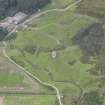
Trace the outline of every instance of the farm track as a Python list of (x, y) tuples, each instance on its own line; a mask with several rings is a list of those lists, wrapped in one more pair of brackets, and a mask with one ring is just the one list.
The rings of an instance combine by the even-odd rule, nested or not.
[(16, 66), (22, 70), (28, 75), (36, 80), (43, 85), (49, 87), (53, 88), (56, 92), (56, 95), (59, 102), (59, 105), (63, 105), (63, 103), (62, 103), (60, 94), (59, 89), (58, 89), (54, 86), (51, 84), (41, 81), (40, 79), (29, 72), (24, 68), (19, 65), (15, 62), (7, 55), (6, 51), (7, 43), (6, 44), (5, 39), (9, 36), (13, 33), (16, 32), (16, 31), (18, 27), (18, 26), (22, 25), (25, 26), (26, 24), (34, 19), (35, 19), (43, 15), (54, 11), (63, 12), (68, 10), (82, 1), (83, 0), (79, 0), (71, 4), (65, 8), (61, 9), (57, 8), (55, 9), (47, 10), (43, 12), (37, 14), (33, 14), (31, 17), (21, 24), (15, 26), (13, 30), (7, 35), (7, 37), (5, 37), (3, 42), (4, 46), (3, 51), (4, 56), (12, 63), (16, 65)]
[(3, 42), (3, 43), (5, 46), (3, 50), (4, 55), (7, 59), (8, 58), (9, 61), (14, 64), (22, 70), (28, 75), (36, 80), (43, 85), (49, 87), (54, 88), (52, 89), (56, 90), (57, 94), (57, 99), (58, 97), (59, 103), (61, 105), (63, 105), (61, 101), (61, 99), (59, 91), (56, 87), (48, 83), (42, 81), (38, 78), (29, 72), (25, 70), (27, 69), (25, 69), (12, 60), (7, 54), (5, 50), (6, 46), (7, 46), (6, 42)]

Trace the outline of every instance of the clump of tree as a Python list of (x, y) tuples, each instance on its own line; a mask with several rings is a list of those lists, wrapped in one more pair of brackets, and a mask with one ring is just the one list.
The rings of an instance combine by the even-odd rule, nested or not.
[(82, 99), (80, 105), (103, 105), (103, 97), (101, 96), (100, 95), (97, 91), (91, 91), (89, 92), (84, 94)]
[(50, 0), (0, 0), (0, 16), (14, 15), (16, 12), (20, 11), (28, 13), (31, 13), (38, 10), (39, 9), (43, 7), (52, 1)]
[(9, 32), (5, 29), (1, 27), (0, 28), (0, 41), (2, 41), (8, 33)]
[(77, 7), (77, 12), (88, 15), (93, 16), (100, 18), (101, 18), (105, 17), (105, 0), (84, 0), (80, 3), (79, 4)]
[(7, 41), (15, 40), (17, 37), (17, 33), (15, 32), (13, 33), (9, 36), (6, 38), (4, 39)]
[(80, 47), (83, 51), (83, 53), (84, 51), (86, 55), (91, 56), (99, 55), (101, 49), (103, 44), (104, 33), (104, 29), (102, 28), (102, 24), (100, 23), (94, 23), (92, 24), (88, 27), (84, 29), (80, 29), (82, 30), (72, 39), (74, 45), (75, 44), (76, 44), (80, 46)]
[(37, 46), (33, 44), (29, 44), (25, 46), (24, 46), (23, 50), (31, 54), (34, 54), (37, 49)]

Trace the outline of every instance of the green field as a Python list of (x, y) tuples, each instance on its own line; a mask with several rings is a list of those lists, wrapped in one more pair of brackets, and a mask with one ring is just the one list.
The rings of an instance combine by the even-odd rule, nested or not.
[[(15, 68), (12, 68), (11, 67), (12, 67), (11, 63), (10, 65), (8, 61), (6, 61), (6, 59), (2, 57), (0, 57), (0, 62), (1, 60), (0, 65), (0, 84), (1, 86), (6, 85), (6, 86), (11, 85), (9, 86), (14, 85), (22, 84), (23, 79), (24, 81), (24, 76), (23, 76), (18, 72), (12, 70)], [(2, 66), (5, 65), (7, 66)], [(11, 69), (11, 70), (10, 69), (9, 71), (10, 67)], [(5, 79), (6, 78), (8, 79)]]
[[(15, 61), (15, 62), (23, 67), (29, 72), (33, 75), (37, 77), (42, 81), (48, 83), (55, 86), (59, 89), (60, 93), (60, 94), (65, 96), (63, 100), (65, 104), (65, 105), (69, 105), (73, 97), (76, 97), (80, 95), (81, 91), (85, 92), (94, 91), (98, 90), (98, 87), (100, 83), (100, 79), (96, 76), (90, 73), (89, 71), (96, 66), (96, 62), (90, 63), (86, 63), (82, 62), (82, 58), (84, 55), (81, 48), (77, 45), (73, 45), (72, 40), (75, 35), (76, 35), (85, 28), (86, 28), (93, 23), (98, 22), (98, 19), (88, 16), (79, 14), (74, 11), (69, 10), (60, 12), (58, 11), (48, 12), (50, 13), (45, 14), (40, 17), (33, 20), (31, 24), (28, 24), (29, 26), (23, 29), (21, 27), (15, 34), (17, 35), (16, 39), (7, 40), (7, 43), (9, 47), (6, 49), (7, 53), (11, 59)], [(16, 101), (18, 105), (20, 101), (21, 102), (26, 105), (30, 105), (35, 103), (35, 105), (56, 105), (54, 99), (55, 101), (55, 96), (53, 97), (43, 96), (36, 98), (38, 97), (33, 96), (32, 98), (28, 98), (32, 101), (28, 101), (27, 97), (23, 97), (23, 99), (19, 98), (19, 102), (14, 99), (14, 103)], [(66, 3), (69, 4), (68, 2), (73, 2), (68, 0), (65, 2), (62, 0), (57, 0), (56, 2), (60, 5), (54, 6), (57, 7), (65, 7)], [(14, 104), (13, 103), (12, 98), (8, 97), (7, 96), (6, 105)], [(48, 91), (53, 92), (49, 89), (45, 91)], [(53, 100), (52, 104), (51, 100)], [(18, 97), (13, 97), (16, 98)], [(36, 103), (39, 102), (38, 104)]]
[[(72, 39), (79, 31), (85, 27), (86, 27), (97, 20), (91, 17), (84, 16), (76, 14), (69, 10), (65, 12), (52, 12), (40, 17), (40, 19), (33, 21), (33, 24), (31, 25), (23, 31), (23, 30), (18, 31), (16, 34), (17, 34), (17, 38), (13, 41), (15, 43), (9, 42), (10, 46), (15, 46), (12, 48), (8, 49), (8, 53), (11, 58), (21, 65), (21, 61), (23, 65), (28, 71), (36, 76), (40, 79), (47, 82), (51, 83), (59, 88), (62, 93), (67, 90), (70, 94), (71, 86), (68, 90), (68, 84), (62, 84), (62, 86), (61, 87), (59, 83), (56, 83), (56, 81), (72, 81), (76, 83), (81, 86), (84, 90), (89, 90), (97, 88), (95, 86), (99, 83), (93, 83), (96, 81), (96, 77), (93, 76), (89, 74), (88, 70), (94, 67), (94, 64), (84, 64), (81, 62), (81, 58), (83, 55), (81, 49), (77, 46), (72, 45)], [(71, 94), (73, 94), (78, 93), (80, 90), (74, 84), (74, 93)], [(56, 58), (51, 57), (54, 50), (56, 54)]]
[(48, 96), (43, 95), (35, 96), (30, 95), (28, 96), (22, 95), (19, 95), (15, 96), (6, 96), (4, 99), (4, 104), (7, 105), (55, 105), (55, 100), (56, 100), (54, 96), (46, 95)]
[(23, 72), (22, 71), (22, 70), (12, 63), (6, 58), (4, 56), (0, 56), (0, 92), (6, 93), (11, 92), (27, 93), (35, 93), (37, 94), (44, 93), (48, 94), (51, 93), (51, 94), (55, 92), (53, 90), (43, 86), (36, 81), (31, 78)]
[(80, 3), (77, 9), (78, 12), (86, 15), (95, 16), (101, 18), (99, 17), (103, 18), (105, 15), (105, 0), (82, 0), (84, 1)]

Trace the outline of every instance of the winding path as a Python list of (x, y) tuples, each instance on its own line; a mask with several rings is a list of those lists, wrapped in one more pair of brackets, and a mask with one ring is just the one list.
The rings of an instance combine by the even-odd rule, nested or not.
[(77, 1), (62, 9), (58, 8), (47, 10), (43, 12), (39, 13), (36, 14), (36, 13), (31, 16), (30, 18), (23, 22), (23, 26), (24, 25), (36, 18), (40, 17), (40, 16), (54, 11), (63, 12), (67, 11), (68, 10), (82, 1), (83, 0), (77, 0)]
[[(6, 51), (7, 43), (4, 41), (3, 42), (4, 46), (3, 51), (3, 53), (6, 58), (8, 58), (9, 61), (14, 64), (21, 69), (27, 74), (32, 77), (40, 83), (45, 86), (51, 87), (52, 88), (56, 91), (58, 100), (60, 105), (63, 105), (61, 99), (60, 93), (58, 89), (56, 89), (58, 88), (52, 85), (53, 84), (46, 83), (42, 81), (37, 77), (32, 74), (26, 70), (26, 69), (19, 65), (15, 62), (7, 55)], [(21, 24), (21, 25), (25, 26), (28, 22), (32, 21), (32, 20), (37, 18), (44, 14), (55, 11), (62, 12), (67, 11), (68, 10), (82, 1), (83, 0), (79, 0), (71, 4), (67, 7), (62, 9), (57, 8), (55, 9), (47, 10), (43, 12), (37, 14), (33, 14), (31, 17)], [(18, 27), (18, 25), (16, 25), (12, 31), (7, 35), (8, 36), (4, 38), (4, 40), (9, 36), (13, 33), (16, 32), (16, 31)]]
[(5, 47), (3, 49), (3, 53), (6, 58), (8, 58), (9, 61), (14, 64), (21, 69), (27, 74), (32, 77), (36, 80), (43, 85), (51, 87), (55, 90), (56, 90), (57, 94), (57, 99), (58, 97), (59, 103), (61, 105), (63, 105), (61, 101), (61, 99), (59, 91), (56, 87), (48, 83), (46, 83), (42, 81), (38, 78), (29, 72), (21, 66), (19, 65), (10, 58), (7, 54), (5, 49), (7, 45), (7, 44), (4, 40), (3, 43)]

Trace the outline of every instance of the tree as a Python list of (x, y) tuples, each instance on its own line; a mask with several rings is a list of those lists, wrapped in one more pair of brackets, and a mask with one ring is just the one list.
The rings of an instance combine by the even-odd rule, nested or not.
[(97, 91), (90, 91), (92, 92), (85, 93), (81, 102), (81, 105), (103, 105), (103, 101), (102, 98)]
[(8, 33), (9, 32), (5, 29), (1, 27), (0, 28), (0, 41), (4, 39), (4, 38)]

